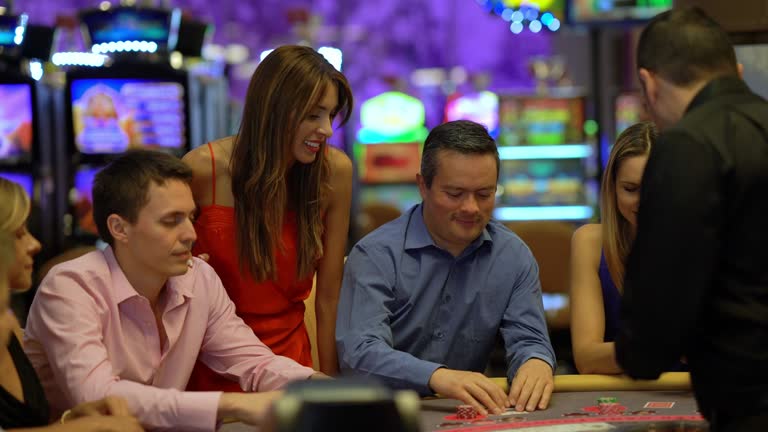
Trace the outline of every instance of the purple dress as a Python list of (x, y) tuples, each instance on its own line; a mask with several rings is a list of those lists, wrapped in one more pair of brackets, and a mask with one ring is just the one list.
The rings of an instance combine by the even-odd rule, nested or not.
[(598, 273), (601, 284), (603, 299), (605, 322), (604, 342), (610, 342), (614, 341), (618, 330), (620, 319), (620, 315), (621, 295), (614, 283), (611, 277), (604, 254), (602, 251)]

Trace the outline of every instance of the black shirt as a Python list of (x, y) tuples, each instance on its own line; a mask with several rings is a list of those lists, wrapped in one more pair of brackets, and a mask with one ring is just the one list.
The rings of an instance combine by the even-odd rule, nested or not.
[(33, 367), (26, 356), (16, 336), (12, 334), (9, 343), (8, 348), (21, 382), (25, 403), (21, 402), (17, 399), (4, 388), (0, 386), (0, 426), (4, 429), (46, 426), (49, 422), (49, 406), (43, 389)]
[(665, 366), (684, 356), (688, 358), (695, 393), (703, 414), (708, 417), (712, 410), (740, 414), (765, 410), (763, 396), (768, 388), (768, 103), (750, 91), (744, 82), (735, 78), (721, 78), (711, 82), (696, 95), (679, 123), (662, 133), (651, 152), (643, 178), (636, 239), (628, 260), (622, 306), (622, 324), (616, 342), (617, 359), (626, 373), (635, 378), (651, 379), (659, 376)]

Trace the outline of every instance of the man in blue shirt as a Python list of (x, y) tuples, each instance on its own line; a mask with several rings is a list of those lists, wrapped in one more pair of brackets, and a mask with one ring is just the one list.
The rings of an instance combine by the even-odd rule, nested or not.
[[(482, 125), (468, 121), (456, 121), (437, 126), (429, 135), (424, 146), (420, 172), (417, 179), (423, 202), (361, 240), (350, 253), (346, 264), (338, 308), (336, 336), (340, 365), (343, 372), (375, 376), (394, 388), (416, 390), (423, 394), (437, 393), (473, 405), (481, 414), (498, 413), (511, 406), (520, 411), (546, 408), (553, 388), (554, 353), (549, 340), (543, 310), (537, 264), (527, 246), (514, 234), (500, 223), (492, 220), (499, 169), (499, 158), (496, 144)], [(510, 386), (509, 395), (482, 374), (499, 331), (504, 339)]]

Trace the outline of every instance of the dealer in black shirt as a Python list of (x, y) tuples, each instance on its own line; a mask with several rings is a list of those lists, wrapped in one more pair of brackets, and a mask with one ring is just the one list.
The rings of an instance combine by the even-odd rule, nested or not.
[(627, 264), (622, 310), (622, 326), (616, 341), (617, 361), (632, 378), (652, 379), (681, 357), (688, 359), (694, 390), (702, 414), (710, 421), (712, 431), (768, 431), (768, 102), (753, 93), (740, 78), (741, 72), (727, 34), (698, 8), (685, 8), (662, 13), (651, 21), (640, 37), (636, 61), (649, 112), (662, 132), (651, 152), (643, 178), (636, 239)]

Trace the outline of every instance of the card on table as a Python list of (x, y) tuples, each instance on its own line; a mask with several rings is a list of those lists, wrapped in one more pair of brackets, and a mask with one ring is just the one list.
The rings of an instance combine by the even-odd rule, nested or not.
[(644, 408), (651, 408), (666, 409), (671, 408), (673, 407), (675, 403), (673, 402), (647, 402), (644, 406)]

